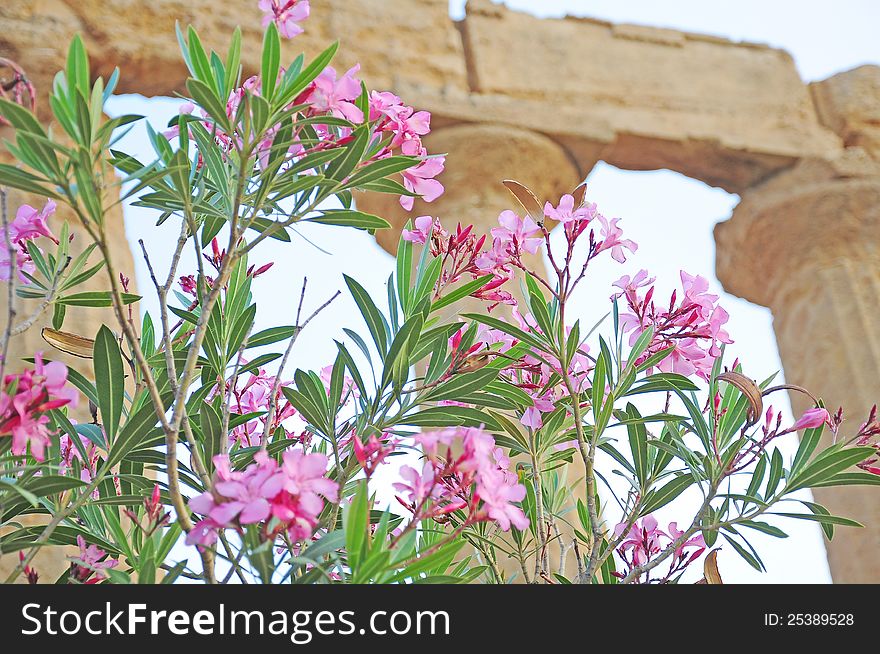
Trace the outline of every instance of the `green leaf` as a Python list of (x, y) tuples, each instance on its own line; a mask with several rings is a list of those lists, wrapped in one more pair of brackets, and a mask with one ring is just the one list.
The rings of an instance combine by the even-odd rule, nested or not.
[(403, 156), (392, 156), (369, 163), (358, 170), (347, 180), (345, 188), (358, 187), (374, 181), (416, 166), (420, 161), (419, 157)]
[(280, 39), (278, 29), (274, 22), (270, 22), (266, 29), (264, 36), (262, 55), (261, 76), (261, 92), (264, 98), (271, 100), (274, 93), (276, 81), (278, 77), (280, 62)]
[(687, 474), (683, 474), (673, 479), (657, 490), (650, 493), (646, 498), (646, 500), (640, 512), (641, 515), (647, 515), (672, 502), (694, 483), (693, 477)]
[(736, 523), (739, 525), (753, 529), (777, 538), (786, 538), (789, 536), (783, 530), (764, 522), (746, 520)]
[[(627, 429), (631, 452), (633, 457), (634, 467), (640, 487), (644, 488), (648, 477), (649, 469), (649, 465), (647, 439), (647, 430), (644, 423), (637, 423), (627, 424)], [(629, 417), (635, 419), (640, 419), (641, 416), (638, 410), (632, 403), (627, 403), (626, 412)]]
[(722, 534), (727, 541), (742, 558), (751, 566), (760, 572), (765, 570), (762, 563), (733, 538), (727, 534)]
[(485, 286), (494, 276), (490, 275), (485, 275), (464, 284), (435, 301), (431, 304), (431, 312), (434, 312), (470, 295)]
[(443, 407), (431, 407), (403, 417), (399, 420), (399, 424), (403, 425), (429, 427), (444, 426), (464, 426), (475, 427), (484, 426), (491, 430), (501, 430), (501, 426), (490, 412), (468, 407), (447, 406)]
[(773, 454), (771, 455), (770, 470), (767, 486), (765, 489), (764, 497), (769, 500), (773, 496), (784, 473), (783, 464), (783, 458), (779, 448), (773, 450)]
[[(108, 307), (112, 306), (112, 293), (109, 291), (95, 291), (93, 292), (83, 292), (69, 295), (57, 298), (56, 302), (70, 306), (97, 307)], [(123, 304), (131, 304), (140, 300), (141, 296), (122, 292), (121, 297)]]
[(806, 514), (783, 512), (773, 512), (768, 515), (776, 515), (796, 519), (819, 522), (823, 524), (856, 527), (862, 527), (865, 526), (855, 520), (833, 515), (820, 513), (818, 514)]
[(808, 488), (828, 480), (836, 474), (874, 455), (875, 451), (870, 447), (853, 447), (844, 449), (829, 448), (817, 457), (797, 474), (790, 476), (786, 489), (790, 492), (802, 488)]
[(815, 451), (819, 444), (825, 425), (821, 425), (817, 428), (809, 429), (805, 430), (801, 438), (797, 452), (792, 462), (791, 469), (792, 476), (798, 474)]
[(96, 337), (94, 347), (94, 364), (98, 403), (102, 423), (109, 442), (113, 442), (121, 420), (125, 387), (123, 362), (118, 343), (112, 332), (103, 324)]
[(880, 485), (880, 476), (867, 472), (855, 471), (853, 472), (842, 472), (837, 474), (825, 481), (812, 486), (812, 488), (841, 486), (852, 485), (863, 485), (876, 486)]
[(264, 346), (289, 339), (296, 333), (297, 329), (295, 326), (279, 326), (266, 329), (251, 335), (245, 349), (250, 349), (256, 347)]
[(350, 504), (343, 505), (343, 521), (348, 562), (353, 572), (357, 571), (366, 552), (367, 548), (369, 525), (369, 500), (366, 480), (359, 480), (354, 495)]
[(488, 369), (484, 368), (473, 372), (453, 375), (450, 379), (429, 390), (424, 399), (433, 401), (458, 399), (476, 391), (481, 390), (496, 378), (499, 372), (497, 369)]
[[(132, 451), (136, 449), (138, 445), (150, 440), (148, 437), (151, 431), (161, 434), (162, 430), (157, 425), (159, 419), (152, 402), (147, 402), (130, 416), (120, 431), (117, 439), (112, 445), (108, 457), (101, 468), (104, 473), (121, 461)], [(172, 396), (168, 392), (162, 399), (166, 409), (171, 404)]]
[(388, 338), (384, 319), (373, 301), (367, 292), (356, 280), (344, 274), (344, 279), (365, 321), (380, 354), (384, 356), (387, 351), (388, 345)]
[(308, 218), (303, 222), (307, 222), (326, 225), (350, 227), (365, 230), (385, 229), (390, 227), (390, 223), (380, 217), (360, 211), (343, 209), (324, 209), (322, 215)]
[(222, 428), (222, 418), (212, 404), (203, 401), (200, 410), (200, 424), (204, 440), (204, 458), (205, 464), (209, 469), (209, 475), (213, 470), (213, 457), (221, 452), (224, 436)]

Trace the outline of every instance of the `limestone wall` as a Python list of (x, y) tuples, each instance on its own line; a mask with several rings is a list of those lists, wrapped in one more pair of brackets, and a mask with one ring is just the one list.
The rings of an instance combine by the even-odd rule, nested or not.
[[(390, 89), (435, 115), (429, 145), (449, 152), (444, 180), (451, 191), (429, 208), (448, 224), (464, 218), (488, 229), (503, 202), (498, 180), (518, 176), (542, 193), (557, 194), (586, 176), (598, 160), (633, 170), (668, 168), (742, 195), (743, 201), (731, 220), (717, 226), (718, 276), (730, 292), (772, 308), (788, 381), (810, 387), (831, 402), (851, 406), (855, 423), (880, 394), (880, 348), (876, 337), (880, 294), (877, 218), (880, 141), (880, 68), (866, 66), (809, 86), (801, 82), (790, 55), (781, 50), (690, 33), (575, 18), (539, 19), (481, 0), (470, 0), (464, 22), (450, 20), (447, 0), (323, 0), (315, 5), (304, 35), (284, 45), (286, 59), (305, 49), (310, 56), (334, 39), (342, 40), (337, 69), (361, 62), (363, 76), (372, 87)], [(37, 85), (44, 102), (53, 73), (62, 67), (69, 39), (79, 31), (88, 43), (95, 74), (107, 75), (117, 63), (122, 69), (119, 91), (165, 96), (181, 90), (186, 76), (174, 39), (174, 21), (195, 25), (207, 46), (223, 50), (234, 27), (241, 25), (245, 41), (242, 61), (250, 73), (259, 65), (260, 16), (252, 0), (7, 0), (0, 4), (0, 55), (21, 62)], [(841, 531), (830, 548), (833, 573), (837, 581), (880, 581), (880, 507), (876, 493), (851, 489), (820, 494), (837, 511), (854, 512), (870, 525), (863, 532)], [(389, 198), (362, 196), (358, 205), (382, 214), (400, 228), (407, 218)], [(392, 251), (398, 236), (379, 233), (380, 244)], [(429, 211), (418, 202), (415, 215)]]

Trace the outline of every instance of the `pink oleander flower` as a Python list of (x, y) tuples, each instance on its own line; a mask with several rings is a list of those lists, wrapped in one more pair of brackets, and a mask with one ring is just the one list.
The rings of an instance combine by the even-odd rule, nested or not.
[(530, 216), (520, 217), (512, 211), (506, 210), (501, 213), (498, 219), (499, 227), (492, 228), (491, 233), (494, 239), (504, 246), (512, 256), (517, 256), (522, 252), (536, 254), (545, 239), (542, 230)]
[(389, 92), (380, 92), (374, 91), (370, 93), (369, 104), (369, 121), (378, 122), (377, 129), (383, 132), (390, 132), (393, 136), (388, 148), (399, 148), (404, 155), (418, 155), (422, 148), (421, 137), (430, 133), (430, 124), (431, 114), (426, 111), (415, 111), (413, 107), (405, 105), (399, 97)]
[(415, 440), (423, 449), (426, 459), (421, 472), (408, 466), (401, 469), (402, 482), (394, 483), (394, 489), (408, 497), (397, 499), (412, 512), (414, 521), (432, 518), (439, 519), (454, 511), (466, 511), (465, 524), (489, 520), (494, 522), (505, 532), (512, 526), (524, 530), (529, 523), (521, 508), (515, 504), (525, 498), (525, 487), (518, 483), (517, 477), (510, 469), (510, 460), (496, 444), (492, 435), (480, 428), (454, 427), (415, 435)]
[(637, 290), (652, 283), (643, 270), (632, 280), (621, 278), (615, 285), (624, 290), (613, 297), (624, 297), (629, 309), (620, 314), (621, 329), (626, 333), (630, 333), (629, 342), (632, 346), (647, 327), (653, 328), (653, 341), (641, 356), (640, 361), (662, 350), (672, 350), (656, 367), (663, 372), (673, 372), (687, 376), (696, 375), (707, 380), (715, 359), (721, 354), (721, 344), (729, 344), (733, 342), (724, 328), (730, 316), (718, 303), (719, 296), (708, 292), (708, 281), (704, 278), (681, 271), (683, 293), (679, 302), (679, 292), (673, 292), (668, 303), (658, 305), (654, 300), (655, 288), (652, 284), (642, 298)]
[(514, 504), (523, 500), (526, 494), (526, 489), (524, 485), (516, 483), (510, 483), (510, 479), (499, 469), (489, 469), (481, 472), (478, 490), (479, 495), (489, 519), (497, 523), (501, 531), (510, 531), (511, 525), (520, 530), (526, 530), (529, 525), (529, 520), (520, 508)]
[(408, 502), (404, 504), (415, 510), (424, 504), (427, 500), (435, 495), (436, 486), (433, 465), (429, 460), (423, 464), (421, 472), (410, 466), (402, 466), (400, 470), (400, 476), (403, 481), (393, 483), (393, 488), (398, 492), (406, 495)]
[[(52, 233), (48, 225), (48, 219), (56, 211), (56, 202), (49, 199), (40, 211), (29, 205), (22, 205), (17, 211), (15, 219), (8, 227), (6, 234), (0, 233), (0, 280), (10, 281), (14, 254), (19, 282), (26, 284), (31, 283), (24, 273), (33, 274), (36, 269), (27, 248), (27, 242), (35, 240), (40, 237), (48, 238), (57, 244), (58, 240)], [(12, 248), (7, 247), (7, 236)]]
[[(406, 170), (402, 174), (404, 187), (409, 191), (418, 195), (426, 202), (432, 202), (443, 194), (444, 187), (435, 177), (443, 172), (445, 164), (445, 156), (435, 156), (426, 159), (416, 166)], [(401, 196), (400, 205), (408, 211), (414, 207), (414, 198), (410, 196)], [(412, 154), (418, 156), (426, 156), (425, 151)]]
[[(642, 565), (662, 550), (661, 543), (663, 538), (668, 538), (668, 534), (659, 529), (658, 522), (654, 517), (649, 515), (634, 523), (618, 547), (618, 552), (630, 561), (634, 567)], [(627, 523), (620, 523), (615, 528), (613, 537), (618, 538), (622, 536)]]
[(51, 231), (48, 225), (48, 218), (53, 215), (57, 207), (56, 203), (52, 200), (48, 200), (40, 211), (29, 205), (22, 205), (18, 210), (15, 218), (9, 227), (10, 237), (13, 242), (20, 242), (37, 238), (43, 236), (48, 238), (57, 244), (58, 240)]
[[(225, 388), (232, 398), (231, 405), (232, 410), (240, 415), (254, 413), (262, 414), (230, 430), (230, 445), (236, 444), (242, 447), (247, 447), (259, 444), (269, 419), (269, 411), (276, 382), (276, 377), (267, 374), (264, 369), (260, 369), (248, 375), (246, 379), (240, 378), (236, 388)], [(284, 423), (295, 415), (296, 411), (279, 389), (291, 382), (281, 382), (275, 398), (275, 409), (268, 433), (273, 434), (280, 428), (284, 428)], [(214, 389), (214, 394), (223, 389)]]
[(402, 229), (402, 238), (407, 241), (418, 244), (425, 244), (431, 237), (435, 220), (432, 216), (418, 216), (414, 221), (414, 230)]
[(262, 24), (264, 28), (271, 22), (275, 22), (281, 36), (287, 38), (292, 38), (300, 34), (305, 30), (298, 24), (308, 18), (310, 13), (309, 0), (259, 0), (258, 6), (264, 13)]
[(527, 408), (520, 420), (520, 423), (529, 428), (537, 430), (543, 426), (542, 413), (546, 413), (555, 410), (555, 405), (547, 397), (548, 393), (543, 396), (532, 395), (534, 403), (533, 406)]
[(817, 407), (806, 410), (803, 415), (799, 418), (791, 429), (797, 431), (797, 430), (818, 428), (824, 424), (831, 425), (831, 420), (827, 409)]
[[(3, 381), (5, 389), (0, 392), (0, 436), (12, 436), (11, 451), (14, 455), (24, 456), (30, 448), (31, 455), (39, 461), (45, 460), (45, 449), (50, 444), (49, 418), (45, 412), (70, 404), (75, 407), (78, 399), (78, 393), (76, 389), (67, 385), (67, 367), (61, 362), (43, 363), (42, 354), (38, 352), (35, 356), (34, 368), (18, 374), (8, 375)], [(9, 394), (14, 387), (14, 394)]]
[(387, 458), (395, 451), (397, 444), (390, 435), (384, 433), (381, 441), (374, 433), (364, 442), (358, 437), (352, 438), (352, 444), (355, 457), (369, 479), (381, 464), (385, 463)]
[(322, 113), (326, 112), (339, 118), (343, 118), (355, 123), (362, 123), (364, 118), (363, 113), (354, 103), (361, 94), (361, 83), (355, 76), (361, 67), (357, 63), (341, 77), (337, 78), (337, 74), (334, 68), (329, 66), (313, 81), (311, 92), (305, 96), (304, 101), (311, 105), (314, 110)]
[(620, 293), (616, 293), (612, 295), (612, 299), (625, 296), (629, 299), (635, 299), (637, 289), (653, 284), (656, 278), (654, 277), (649, 277), (647, 270), (642, 269), (634, 276), (624, 275), (612, 284), (614, 286), (622, 290)]
[(77, 582), (85, 584), (95, 584), (107, 577), (104, 570), (118, 566), (118, 561), (107, 557), (107, 553), (95, 545), (88, 545), (82, 536), (78, 534), (77, 541), (80, 550), (79, 557), (67, 557), (72, 561), (69, 576)]
[(209, 545), (216, 542), (218, 531), (227, 528), (241, 529), (247, 525), (261, 523), (261, 533), (266, 540), (274, 539), (279, 533), (286, 532), (292, 540), (297, 541), (311, 537), (317, 526), (318, 516), (324, 505), (324, 499), (334, 502), (338, 499), (338, 484), (326, 477), (327, 457), (322, 454), (310, 454), (289, 450), (284, 453), (281, 466), (263, 450), (254, 455), (254, 462), (242, 471), (232, 471), (228, 455), (214, 456), (215, 472), (212, 489), (189, 501), (192, 510), (204, 516), (187, 535), (186, 544)]
[[(685, 532), (678, 529), (676, 521), (669, 523), (667, 531), (660, 529), (656, 519), (649, 515), (632, 524), (626, 532), (627, 522), (622, 522), (614, 528), (614, 537), (622, 539), (616, 550), (627, 568), (631, 570), (645, 564), (675, 543)], [(683, 571), (705, 551), (706, 545), (700, 533), (675, 546), (674, 554), (669, 557), (670, 564), (665, 576), (654, 581), (666, 582)], [(650, 572), (644, 574), (644, 579), (650, 582)], [(621, 577), (626, 575), (622, 573), (616, 574)]]
[(574, 205), (574, 196), (567, 194), (561, 197), (556, 208), (549, 202), (545, 202), (544, 211), (545, 216), (564, 225), (574, 222), (588, 222), (594, 219), (598, 214), (595, 203), (586, 204), (576, 207)]
[(601, 231), (601, 240), (596, 245), (595, 254), (610, 249), (612, 258), (619, 263), (624, 263), (626, 258), (623, 250), (628, 250), (632, 253), (636, 252), (638, 246), (634, 241), (621, 238), (623, 233), (617, 224), (621, 219), (615, 218), (610, 221), (599, 213), (598, 218), (602, 226)]

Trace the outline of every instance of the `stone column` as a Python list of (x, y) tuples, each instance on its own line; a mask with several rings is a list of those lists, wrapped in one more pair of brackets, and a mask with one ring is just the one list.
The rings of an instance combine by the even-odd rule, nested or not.
[[(859, 147), (851, 147), (835, 161), (802, 161), (798, 166), (745, 193), (731, 220), (716, 225), (717, 275), (728, 291), (771, 309), (787, 382), (806, 387), (824, 400), (830, 411), (845, 408), (844, 434), (852, 434), (865, 419), (872, 405), (880, 399), (880, 166)], [(828, 555), (835, 582), (880, 582), (880, 494), (873, 486), (814, 490), (816, 498), (834, 514), (853, 518), (865, 524), (865, 529), (837, 528), (834, 540), (828, 544)], [(809, 399), (798, 393), (790, 394), (795, 415), (809, 407)]]
[[(393, 224), (393, 229), (376, 232), (376, 238), (380, 245), (392, 254), (396, 252), (400, 231), (408, 220), (421, 215), (437, 216), (447, 229), (453, 229), (458, 222), (475, 225), (477, 233), (486, 233), (497, 224), (497, 217), (502, 210), (511, 209), (522, 215), (521, 209), (511, 194), (501, 183), (503, 179), (515, 179), (530, 188), (540, 199), (556, 201), (563, 194), (571, 192), (585, 177), (584, 169), (589, 170), (596, 162), (591, 160), (582, 169), (559, 144), (544, 135), (520, 129), (490, 124), (461, 124), (436, 130), (425, 142), (430, 153), (448, 153), (445, 172), (439, 178), (447, 191), (431, 204), (417, 200), (412, 212), (402, 211), (395, 196), (368, 194), (357, 196), (355, 200), (360, 209), (382, 216)], [(576, 498), (585, 499), (583, 484), (584, 470), (578, 456), (568, 468), (567, 477)], [(449, 310), (450, 317), (464, 310), (486, 305), (479, 301), (464, 301)], [(507, 576), (517, 575), (522, 582), (522, 574), (518, 563), (511, 561), (501, 566)], [(570, 549), (566, 561), (566, 572), (569, 578), (575, 579), (577, 571), (574, 555)], [(549, 560), (554, 571), (558, 567), (559, 547), (554, 541), (548, 549)], [(563, 543), (569, 544), (574, 536), (565, 524), (560, 524)], [(535, 270), (544, 271), (543, 259), (535, 257), (528, 263)], [(510, 290), (518, 295), (518, 284), (512, 284)], [(504, 312), (500, 306), (494, 313)]]

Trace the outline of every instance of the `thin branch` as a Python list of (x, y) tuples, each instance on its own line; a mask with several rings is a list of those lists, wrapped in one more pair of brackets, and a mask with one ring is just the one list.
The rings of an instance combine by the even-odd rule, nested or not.
[(295, 343), (299, 335), (309, 322), (332, 303), (341, 293), (337, 291), (323, 304), (319, 307), (300, 325), (301, 311), (307, 284), (307, 278), (304, 278), (295, 324), (294, 332), (286, 349), (275, 378), (270, 396), (269, 410), (267, 416), (261, 441), (261, 445), (265, 446), (268, 442), (271, 428), (277, 409), (277, 396), (280, 390), (282, 375)]

